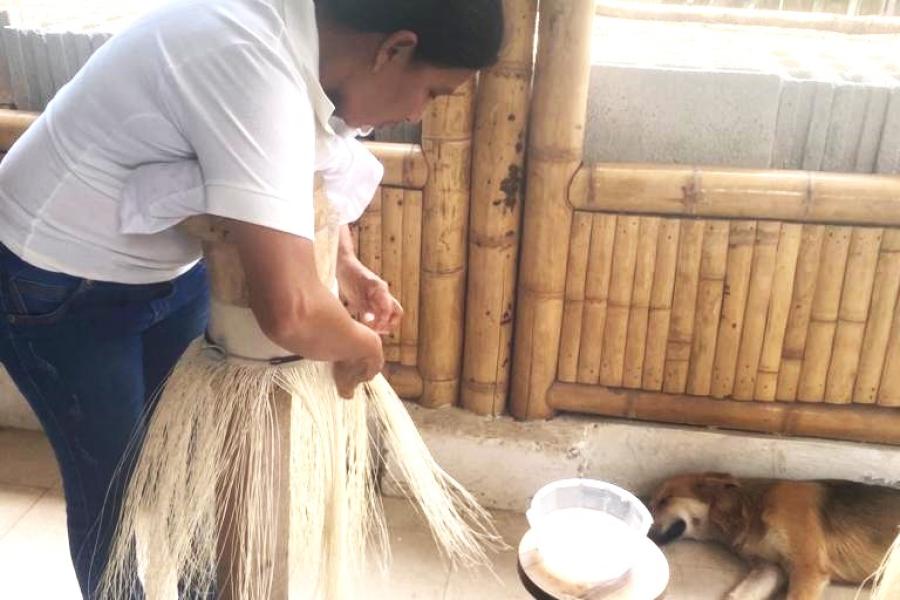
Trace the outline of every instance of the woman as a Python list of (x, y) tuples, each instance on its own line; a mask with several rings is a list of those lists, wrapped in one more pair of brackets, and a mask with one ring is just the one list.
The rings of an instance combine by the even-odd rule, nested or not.
[[(347, 190), (331, 148), (344, 148), (345, 129), (419, 120), (429, 99), (452, 91), (497, 57), (503, 28), (500, 0), (180, 0), (148, 15), (108, 42), (61, 92), (0, 164), (0, 358), (42, 422), (61, 468), (66, 499), (70, 550), (84, 598), (91, 598), (104, 566), (125, 477), (115, 472), (147, 406), (189, 342), (204, 332), (208, 295), (199, 246), (172, 226), (186, 214), (209, 213), (236, 220), (235, 237), (251, 288), (251, 308), (268, 337), (288, 351), (315, 360), (343, 363), (358, 383), (372, 378), (384, 366), (380, 334), (396, 326), (402, 311), (385, 284), (355, 258), (345, 226), (338, 278), (352, 313), (374, 315), (365, 326), (356, 321), (316, 276), (313, 248), (313, 179), (316, 171), (329, 165), (332, 184)], [(181, 204), (173, 184), (181, 164), (202, 172), (203, 205)], [(370, 199), (349, 192), (340, 208), (344, 222), (356, 220)]]

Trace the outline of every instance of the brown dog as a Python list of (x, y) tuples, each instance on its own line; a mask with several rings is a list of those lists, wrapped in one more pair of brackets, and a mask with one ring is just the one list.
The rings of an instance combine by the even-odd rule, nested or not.
[(787, 577), (789, 600), (819, 600), (831, 580), (860, 585), (876, 570), (890, 547), (900, 525), (900, 490), (841, 481), (816, 481), (740, 480), (726, 474), (707, 473), (678, 476), (666, 481), (649, 503), (655, 521), (649, 536), (660, 545), (680, 538), (722, 542), (754, 565), (751, 571), (726, 597), (735, 600), (765, 600), (782, 588)]

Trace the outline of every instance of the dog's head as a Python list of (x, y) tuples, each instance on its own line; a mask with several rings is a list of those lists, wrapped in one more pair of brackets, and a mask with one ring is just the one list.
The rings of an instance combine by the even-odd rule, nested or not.
[(656, 544), (663, 545), (680, 538), (699, 540), (708, 540), (720, 538), (724, 530), (736, 517), (735, 513), (741, 511), (741, 500), (738, 480), (728, 474), (716, 473), (702, 473), (677, 476), (665, 481), (654, 495), (650, 503), (650, 508), (654, 521), (649, 535)]

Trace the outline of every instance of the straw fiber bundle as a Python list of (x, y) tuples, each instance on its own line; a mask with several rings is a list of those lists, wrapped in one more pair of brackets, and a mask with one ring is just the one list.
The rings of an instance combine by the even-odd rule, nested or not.
[(878, 571), (873, 578), (875, 582), (873, 591), (871, 596), (871, 600), (893, 600), (900, 597), (900, 536), (899, 534), (890, 551)]
[[(110, 560), (99, 591), (102, 598), (125, 599), (137, 585), (131, 568), (136, 551), (147, 599), (171, 598), (179, 586), (191, 590), (217, 589), (219, 597), (254, 600), (286, 597), (335, 600), (356, 596), (354, 586), (363, 565), (367, 546), (386, 565), (388, 542), (374, 465), (381, 459), (372, 440), (377, 438), (394, 459), (398, 481), (423, 513), (441, 550), (456, 564), (487, 563), (485, 549), (498, 541), (488, 516), (475, 499), (435, 463), (398, 396), (381, 376), (357, 390), (352, 400), (344, 400), (338, 393), (330, 363), (277, 359), (286, 353), (265, 339), (245, 302), (246, 284), (234, 246), (228, 243), (227, 222), (204, 217), (188, 227), (204, 241), (213, 298), (208, 339), (196, 341), (175, 368), (150, 419), (130, 479)], [(320, 189), (317, 195), (317, 266), (322, 282), (333, 283), (338, 229), (328, 217), (327, 201)], [(290, 549), (286, 575), (276, 565), (285, 547)], [(285, 512), (281, 502), (289, 503), (288, 524), (276, 516)]]

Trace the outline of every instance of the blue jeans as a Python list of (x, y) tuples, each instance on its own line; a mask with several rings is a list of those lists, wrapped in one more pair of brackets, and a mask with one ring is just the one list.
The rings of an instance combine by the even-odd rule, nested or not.
[(51, 443), (62, 474), (66, 503), (70, 552), (84, 598), (91, 599), (104, 568), (129, 468), (124, 458), (130, 442), (142, 436), (143, 424), (158, 389), (187, 346), (204, 331), (208, 317), (208, 290), (203, 263), (173, 281), (146, 285), (128, 285), (86, 280), (64, 274), (49, 272), (29, 265), (0, 244), (0, 359), (40, 420)]

